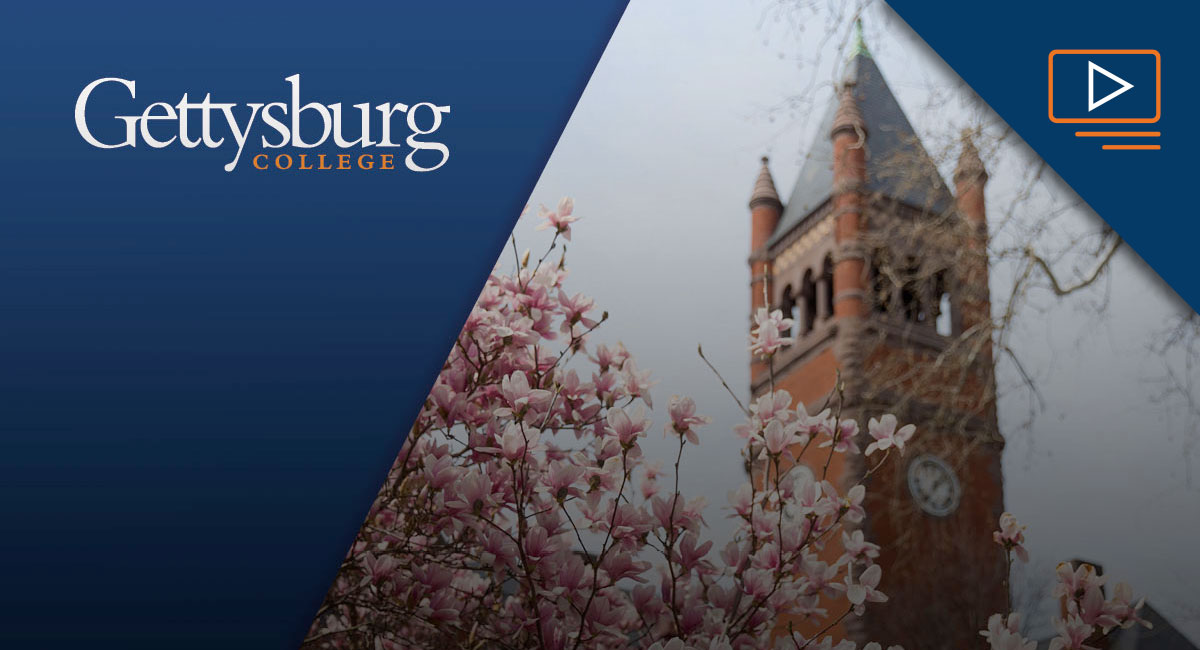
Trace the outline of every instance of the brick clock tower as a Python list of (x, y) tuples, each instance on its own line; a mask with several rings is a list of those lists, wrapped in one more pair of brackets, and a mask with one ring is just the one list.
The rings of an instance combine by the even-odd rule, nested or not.
[[(843, 379), (842, 414), (858, 419), (890, 411), (919, 430), (903, 457), (895, 454), (868, 480), (868, 519), (861, 525), (868, 538), (882, 546), (883, 588), (892, 601), (870, 608), (863, 619), (848, 618), (840, 628), (852, 637), (902, 644), (908, 650), (977, 647), (989, 614), (1007, 612), (1004, 559), (990, 536), (1003, 509), (1002, 448), (997, 420), (987, 275), (984, 187), (988, 176), (969, 137), (964, 135), (951, 193), (860, 39), (786, 205), (779, 198), (765, 158), (751, 197), (751, 307), (781, 308), (795, 319), (795, 343), (777, 354), (771, 365), (752, 361), (751, 386), (754, 397), (769, 391), (771, 383), (813, 408), (826, 402), (839, 375)], [(849, 456), (830, 465), (827, 477), (844, 489), (861, 481), (868, 467), (862, 456)], [(810, 457), (808, 470), (819, 476), (823, 467)], [(800, 623), (795, 629), (812, 634), (819, 630)]]

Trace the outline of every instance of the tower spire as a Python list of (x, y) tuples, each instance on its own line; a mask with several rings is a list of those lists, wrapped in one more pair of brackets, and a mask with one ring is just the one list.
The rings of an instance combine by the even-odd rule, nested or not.
[(964, 129), (961, 136), (962, 148), (953, 176), (957, 185), (965, 181), (972, 182), (982, 181), (986, 182), (988, 176), (978, 150), (973, 141), (972, 130)]
[(842, 85), (838, 92), (838, 103), (829, 137), (835, 137), (839, 132), (845, 131), (858, 135), (866, 133), (866, 125), (858, 106), (858, 102), (855, 96), (855, 81), (847, 80)]
[[(782, 215), (783, 207), (768, 166), (768, 157), (764, 155), (761, 160), (761, 166), (749, 202), (752, 220), (751, 235), (751, 253), (756, 256), (764, 250)], [(762, 267), (762, 260), (752, 261), (752, 267), (756, 264)], [(757, 274), (763, 274), (763, 268), (753, 272)], [(755, 299), (761, 297), (756, 295)]]
[(858, 56), (864, 56), (871, 59), (871, 54), (866, 46), (863, 31), (863, 26), (861, 18), (856, 18), (855, 23), (855, 41), (854, 46), (851, 52), (851, 58)]
[(856, 20), (854, 41), (849, 55), (845, 63), (843, 78), (843, 84), (855, 84), (859, 79), (863, 65), (862, 59), (872, 60), (872, 56), (865, 43), (861, 18)]
[(772, 205), (778, 209), (783, 207), (768, 166), (769, 158), (764, 155), (761, 159), (761, 167), (750, 198), (749, 207), (752, 209), (761, 204)]

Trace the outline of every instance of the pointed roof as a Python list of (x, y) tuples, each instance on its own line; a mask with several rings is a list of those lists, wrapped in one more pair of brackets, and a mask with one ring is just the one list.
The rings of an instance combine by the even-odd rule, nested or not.
[(761, 160), (762, 164), (749, 202), (750, 209), (761, 204), (772, 204), (778, 207), (783, 207), (768, 166), (768, 156), (763, 156)]
[(850, 92), (866, 133), (867, 167), (866, 192), (892, 198), (933, 214), (942, 214), (953, 208), (953, 198), (931, 157), (920, 141), (872, 57), (860, 38), (848, 62), (842, 86), (834, 96), (815, 135), (782, 216), (768, 244), (775, 244), (830, 198), (833, 187), (833, 149), (831, 137), (843, 93)]
[(854, 49), (851, 54), (851, 57), (858, 55), (862, 55), (869, 58), (871, 56), (869, 51), (866, 46), (863, 31), (863, 26), (861, 18), (857, 18), (855, 21), (855, 38)]
[(838, 93), (838, 101), (830, 134), (830, 138), (841, 131), (846, 130), (861, 137), (866, 137), (866, 125), (861, 113), (858, 108), (856, 99), (854, 95), (854, 83), (844, 83)]
[(977, 148), (974, 144), (970, 129), (962, 131), (962, 149), (954, 173), (954, 179), (956, 183), (967, 179), (974, 180), (980, 178), (987, 180), (987, 173)]

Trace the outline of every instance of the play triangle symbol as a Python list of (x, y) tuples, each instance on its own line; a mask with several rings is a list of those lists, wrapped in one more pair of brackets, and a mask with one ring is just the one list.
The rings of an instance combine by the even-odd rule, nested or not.
[[(1133, 84), (1119, 77), (1102, 67), (1089, 60), (1088, 63), (1088, 113), (1118, 96), (1133, 88)], [(1100, 73), (1122, 86), (1099, 100), (1095, 100), (1094, 88), (1095, 72)]]

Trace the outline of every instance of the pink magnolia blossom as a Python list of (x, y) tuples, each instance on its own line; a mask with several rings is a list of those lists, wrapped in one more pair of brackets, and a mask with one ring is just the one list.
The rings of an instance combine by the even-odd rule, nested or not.
[(569, 497), (580, 496), (581, 492), (577, 483), (581, 479), (585, 472), (584, 468), (569, 462), (561, 461), (555, 461), (550, 464), (544, 482), (545, 490), (551, 497), (560, 501)]
[(872, 564), (854, 581), (850, 575), (846, 575), (846, 597), (853, 606), (856, 613), (860, 615), (866, 611), (866, 602), (886, 602), (889, 598), (877, 589), (882, 576), (882, 568), (876, 564)]
[(781, 348), (794, 342), (794, 338), (783, 336), (783, 333), (790, 331), (794, 323), (792, 319), (784, 318), (780, 310), (771, 311), (766, 308), (759, 308), (755, 315), (755, 327), (752, 331), (750, 349), (753, 354), (765, 357), (771, 356)]
[(1112, 615), (1099, 586), (1091, 585), (1086, 590), (1083, 597), (1076, 602), (1071, 603), (1070, 610), (1078, 614), (1081, 620), (1089, 625), (1096, 626), (1104, 630), (1108, 630), (1118, 625), (1120, 621)]
[[(751, 411), (761, 420), (779, 419), (786, 423), (795, 415), (787, 410), (792, 401), (791, 395), (781, 389), (773, 393), (769, 393), (759, 398), (751, 407)], [(803, 409), (803, 405), (798, 405), (798, 409)]]
[(388, 555), (377, 557), (369, 551), (362, 556), (363, 562), (373, 582), (378, 583), (390, 579), (397, 568), (398, 561), (395, 557)]
[(694, 533), (688, 532), (683, 535), (678, 546), (679, 555), (678, 556), (680, 566), (686, 571), (690, 571), (697, 567), (711, 548), (714, 543), (710, 540), (697, 545), (697, 537)]
[(843, 531), (843, 547), (847, 556), (852, 560), (867, 563), (872, 563), (874, 559), (879, 556), (880, 547), (866, 540), (862, 530), (856, 530), (850, 533)]
[(839, 422), (837, 427), (833, 428), (828, 438), (819, 444), (817, 448), (824, 448), (833, 447), (837, 453), (848, 453), (855, 454), (860, 452), (854, 439), (859, 433), (858, 423), (853, 420), (844, 420)]
[(580, 219), (572, 215), (574, 207), (572, 198), (562, 198), (558, 204), (556, 211), (549, 211), (544, 206), (540, 207), (539, 215), (544, 221), (535, 229), (540, 230), (554, 229), (557, 234), (561, 234), (565, 240), (571, 241), (571, 224)]
[[(832, 436), (834, 419), (831, 409), (826, 408), (818, 413), (809, 415), (804, 404), (798, 404), (794, 413), (799, 423), (801, 434), (813, 439), (819, 438), (823, 436)], [(855, 431), (857, 431), (857, 423), (855, 423)]]
[(1085, 623), (1077, 617), (1072, 616), (1066, 619), (1058, 619), (1054, 621), (1054, 626), (1058, 635), (1050, 641), (1049, 650), (1098, 650), (1095, 646), (1085, 644), (1093, 634), (1094, 630), (1092, 626)]
[[(624, 346), (591, 341), (606, 318), (595, 318), (592, 299), (567, 291), (565, 259), (529, 264), (530, 254), (507, 273), (499, 266), (486, 282), (310, 631), (305, 647), (340, 650), (397, 650), (468, 647), (547, 648), (551, 650), (747, 650), (771, 647), (852, 650), (859, 644), (831, 636), (807, 640), (779, 623), (803, 618), (819, 625), (860, 615), (889, 599), (880, 589), (882, 549), (857, 526), (867, 516), (866, 484), (843, 489), (833, 476), (793, 470), (825, 467), (835, 456), (855, 453), (860, 422), (840, 417), (840, 405), (811, 415), (784, 390), (768, 392), (755, 399), (733, 436), (750, 472), (728, 497), (734, 538), (714, 554), (704, 499), (684, 495), (676, 483), (682, 475), (707, 471), (688, 462), (700, 427), (710, 423), (690, 397), (676, 396), (667, 404), (665, 433), (679, 437), (670, 457), (650, 458), (642, 447), (651, 419), (653, 381)], [(1059, 568), (1057, 592), (1067, 600), (1068, 619), (1058, 621), (1057, 648), (1084, 650), (1103, 629), (1142, 623), (1130, 589), (1122, 585), (1105, 601), (1093, 570)], [(764, 308), (755, 315), (753, 354), (768, 357), (790, 343), (791, 320)], [(916, 429), (885, 414), (869, 420), (867, 453), (904, 448)], [(1031, 650), (1013, 616), (991, 620), (984, 636), (993, 650)], [(544, 214), (542, 226), (569, 240), (575, 219), (570, 199)], [(1023, 556), (1024, 530), (1006, 513), (994, 538), (1005, 550)], [(861, 650), (879, 650), (885, 646), (871, 641)], [(920, 607), (920, 603), (891, 603), (888, 607)]]
[(993, 538), (996, 543), (1001, 545), (1005, 550), (1013, 552), (1023, 562), (1028, 562), (1028, 553), (1024, 546), (1024, 526), (1021, 526), (1015, 516), (1010, 513), (1006, 512), (1001, 515), (999, 522), (1000, 530), (993, 532)]
[(875, 440), (866, 447), (865, 455), (869, 456), (876, 450), (885, 451), (893, 447), (902, 452), (905, 445), (915, 432), (915, 426), (911, 424), (905, 425), (897, 430), (897, 418), (891, 414), (885, 414), (879, 419), (871, 418), (868, 427), (868, 433)]
[(597, 345), (591, 360), (595, 362), (601, 373), (607, 372), (611, 367), (619, 370), (623, 367), (624, 363), (630, 356), (628, 352), (621, 343), (618, 343), (611, 348), (603, 344)]
[(560, 289), (558, 293), (558, 300), (563, 311), (563, 317), (560, 329), (563, 333), (570, 335), (582, 334), (581, 330), (577, 332), (575, 328), (581, 328), (585, 331), (596, 326), (598, 322), (587, 316), (595, 304), (592, 299), (582, 294), (569, 295)]
[(1082, 562), (1078, 567), (1072, 567), (1070, 563), (1064, 562), (1057, 565), (1056, 570), (1056, 583), (1053, 592), (1054, 597), (1077, 599), (1082, 597), (1091, 586), (1100, 587), (1106, 579), (1098, 575), (1091, 565)]
[(643, 436), (651, 421), (643, 417), (643, 412), (639, 411), (631, 414), (621, 409), (613, 409), (608, 412), (606, 421), (622, 445), (631, 446), (638, 438)]
[(802, 557), (802, 571), (808, 581), (805, 591), (811, 595), (823, 595), (833, 599), (846, 590), (846, 585), (838, 581), (841, 570), (840, 564), (830, 564), (816, 559), (810, 556)]
[(860, 484), (853, 487), (842, 497), (838, 506), (838, 512), (847, 522), (857, 523), (862, 521), (865, 516), (865, 510), (862, 504), (865, 497), (865, 487)]
[(1139, 613), (1144, 604), (1144, 599), (1134, 600), (1132, 589), (1127, 583), (1121, 582), (1114, 587), (1112, 599), (1108, 602), (1108, 612), (1119, 621), (1120, 626), (1127, 628), (1137, 624), (1147, 628), (1153, 628), (1152, 623), (1142, 618)]
[(622, 371), (625, 377), (625, 387), (629, 396), (639, 398), (648, 406), (652, 408), (653, 404), (649, 390), (649, 388), (658, 382), (650, 380), (651, 375), (651, 371), (639, 371), (635, 361), (629, 360), (623, 366)]
[(735, 490), (729, 492), (728, 497), (731, 506), (736, 515), (745, 518), (749, 517), (753, 507), (754, 499), (754, 492), (752, 488), (749, 484), (742, 484)]
[(689, 397), (672, 396), (668, 404), (668, 411), (671, 421), (665, 428), (666, 433), (673, 433), (682, 437), (693, 444), (698, 445), (699, 439), (694, 428), (711, 422), (711, 418), (704, 416), (696, 415), (696, 405), (693, 399)]
[(495, 409), (495, 414), (499, 417), (506, 417), (516, 414), (521, 415), (529, 406), (542, 407), (551, 399), (552, 395), (549, 391), (531, 388), (525, 372), (518, 371), (504, 377), (500, 385), (500, 392), (507, 406)]
[(480, 448), (481, 451), (491, 451), (500, 453), (507, 461), (523, 460), (531, 449), (538, 449), (538, 443), (541, 434), (537, 429), (528, 430), (516, 423), (510, 423), (505, 428), (499, 440), (500, 448), (492, 447)]
[(791, 429), (786, 427), (776, 420), (772, 420), (767, 426), (763, 435), (763, 439), (766, 451), (771, 455), (778, 456), (788, 451), (790, 447), (795, 441), (795, 436)]
[(1000, 614), (992, 615), (988, 621), (988, 629), (979, 633), (988, 641), (990, 650), (1036, 650), (1038, 642), (1025, 640), (1020, 634), (1020, 614), (1014, 613), (1006, 617)]

